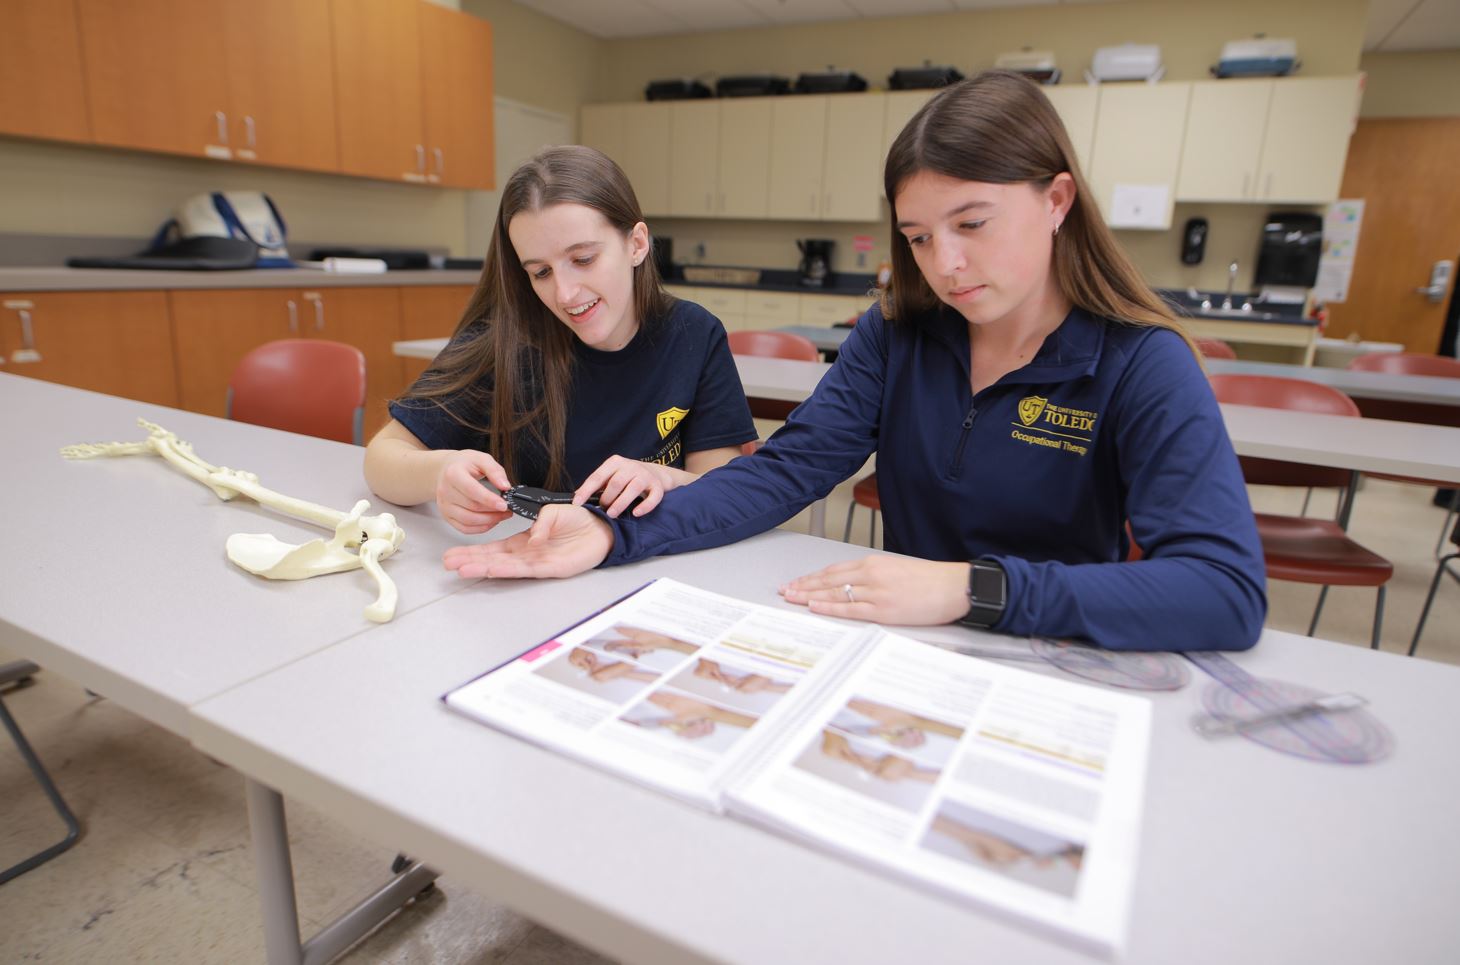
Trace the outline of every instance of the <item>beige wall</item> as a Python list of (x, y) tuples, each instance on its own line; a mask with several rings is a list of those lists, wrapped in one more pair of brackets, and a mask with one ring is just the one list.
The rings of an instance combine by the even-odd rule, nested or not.
[(1425, 51), (1404, 53), (1369, 53), (1362, 57), (1360, 66), (1368, 75), (1361, 111), (1363, 118), (1460, 116), (1460, 51)]
[(1053, 51), (1069, 81), (1077, 81), (1097, 47), (1127, 42), (1159, 43), (1170, 80), (1206, 79), (1223, 42), (1259, 32), (1296, 39), (1306, 75), (1353, 74), (1358, 68), (1368, 0), (1145, 0), (1137, 2), (1014, 7), (952, 13), (739, 30), (608, 42), (598, 101), (639, 100), (649, 79), (696, 76), (710, 82), (725, 74), (772, 72), (791, 77), (829, 65), (857, 71), (875, 87), (883, 87), (892, 68), (920, 65), (925, 59), (957, 67), (966, 74), (992, 66), (996, 55), (1029, 46)]
[[(188, 195), (209, 190), (258, 189), (270, 194), (287, 220), (291, 239), (355, 244), (438, 247), (460, 256), (468, 252), (468, 202), (474, 192), (428, 188), (347, 177), (257, 168), (211, 161), (0, 137), (0, 233), (147, 238)], [(590, 89), (601, 41), (505, 0), (435, 0), (493, 22), (496, 93), (574, 116)]]

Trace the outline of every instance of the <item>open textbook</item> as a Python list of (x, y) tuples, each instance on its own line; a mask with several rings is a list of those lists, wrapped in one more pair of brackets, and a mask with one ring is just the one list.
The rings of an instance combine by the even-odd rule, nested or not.
[(1050, 927), (1083, 947), (1113, 955), (1121, 949), (1136, 862), (1150, 722), (1147, 700), (1011, 668), (938, 648), (870, 626), (858, 626), (748, 603), (662, 579), (444, 696), (448, 706), (477, 720), (711, 809), (753, 821), (953, 896)]

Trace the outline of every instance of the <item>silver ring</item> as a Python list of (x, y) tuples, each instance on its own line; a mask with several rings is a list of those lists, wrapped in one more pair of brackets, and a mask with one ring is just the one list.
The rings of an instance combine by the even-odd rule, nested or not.
[(855, 603), (856, 601), (853, 592), (852, 584), (848, 583), (843, 585), (842, 589), (849, 603)]

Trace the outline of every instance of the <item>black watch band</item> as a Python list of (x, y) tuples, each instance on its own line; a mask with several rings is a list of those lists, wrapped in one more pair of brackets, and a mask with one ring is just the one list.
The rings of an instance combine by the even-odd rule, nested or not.
[(992, 628), (1001, 618), (1005, 609), (1007, 598), (1007, 584), (1005, 571), (999, 563), (991, 560), (975, 560), (970, 562), (968, 593), (970, 607), (966, 615), (959, 620), (962, 625), (983, 629)]

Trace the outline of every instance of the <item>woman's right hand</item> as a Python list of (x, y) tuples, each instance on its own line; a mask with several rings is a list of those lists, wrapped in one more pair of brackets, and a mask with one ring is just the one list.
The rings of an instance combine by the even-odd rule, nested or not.
[(446, 551), (443, 561), (447, 569), (455, 570), (462, 578), (558, 578), (571, 576), (592, 569), (605, 559), (613, 547), (613, 533), (609, 525), (588, 509), (567, 505), (550, 505), (542, 508), (539, 517), (529, 529), (505, 539), (486, 543), (455, 547)]
[(453, 527), (466, 534), (484, 533), (513, 515), (500, 495), (481, 484), (484, 478), (501, 492), (512, 488), (504, 469), (487, 453), (476, 450), (461, 450), (454, 453), (439, 469), (436, 484), (436, 503), (442, 515)]

